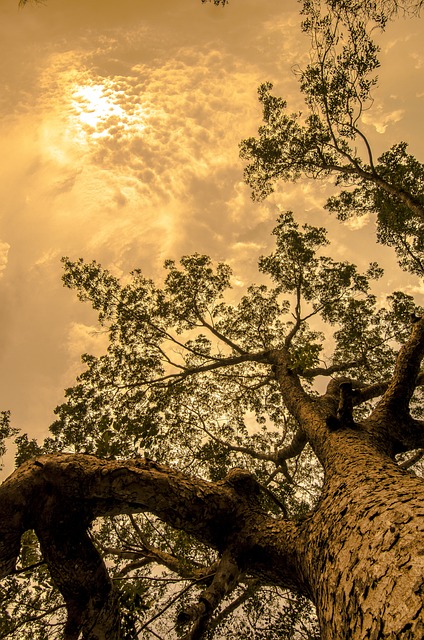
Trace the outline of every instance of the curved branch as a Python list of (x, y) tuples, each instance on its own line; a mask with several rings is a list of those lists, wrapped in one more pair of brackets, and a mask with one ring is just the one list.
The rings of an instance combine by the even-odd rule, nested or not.
[(360, 136), (364, 143), (367, 151), (369, 162), (371, 169), (373, 175), (377, 176), (377, 174), (373, 158), (373, 155), (371, 147), (367, 137), (366, 136), (356, 125), (352, 125), (352, 128), (356, 134)]
[(288, 349), (282, 348), (269, 351), (268, 361), (273, 363), (273, 369), (281, 391), (284, 402), (291, 414), (302, 427), (298, 443), (303, 447), (309, 441), (320, 462), (324, 465), (328, 451), (327, 440), (328, 430), (326, 424), (326, 408), (314, 397), (308, 394), (303, 388), (300, 382), (299, 375), (293, 370)]
[(343, 372), (356, 367), (360, 365), (363, 362), (359, 359), (346, 363), (334, 364), (328, 367), (316, 367), (311, 369), (307, 369), (301, 372), (301, 377), (308, 378), (312, 378), (318, 376), (330, 376), (336, 373)]
[[(19, 552), (21, 536), (26, 529), (34, 529), (53, 580), (65, 599), (68, 615), (64, 639), (76, 640), (82, 636), (87, 640), (103, 638), (118, 638), (120, 625), (117, 596), (103, 561), (87, 532), (87, 528), (97, 516), (135, 513), (149, 511), (174, 528), (183, 530), (208, 546), (221, 552), (233, 545), (254, 575), (256, 566), (260, 575), (283, 586), (296, 584), (301, 591), (304, 586), (293, 559), (299, 526), (296, 522), (274, 521), (259, 505), (260, 488), (251, 473), (235, 468), (222, 480), (214, 483), (191, 477), (175, 469), (143, 459), (122, 461), (106, 460), (83, 454), (57, 454), (40, 457), (25, 463), (0, 486), (0, 577), (13, 572)], [(250, 551), (260, 545), (267, 551), (258, 556)], [(271, 542), (268, 537), (271, 524), (276, 535)]]
[(424, 356), (424, 316), (414, 323), (412, 331), (409, 340), (403, 345), (398, 354), (392, 379), (373, 413), (378, 414), (380, 417), (384, 412), (388, 417), (392, 415), (401, 416), (409, 415), (409, 404), (415, 389), (420, 372), (420, 368), (421, 362)]
[(296, 289), (296, 295), (295, 318), (295, 322), (292, 328), (286, 337), (284, 343), (286, 348), (290, 347), (293, 339), (301, 327), (302, 319), (300, 315), (301, 309), (301, 302), (302, 280), (302, 276), (300, 276), (300, 280), (297, 284)]
[[(393, 456), (399, 453), (419, 448), (424, 447), (424, 434), (423, 423), (411, 416), (409, 407), (412, 396), (423, 375), (420, 369), (421, 362), (424, 356), (424, 316), (415, 322), (409, 339), (402, 347), (398, 353), (392, 378), (388, 383), (381, 398), (371, 413), (362, 423), (363, 428), (379, 440), (381, 444), (389, 455)], [(386, 386), (382, 384), (380, 390)]]
[(43, 457), (24, 464), (0, 487), (0, 569), (3, 576), (13, 571), (19, 550), (21, 534), (28, 528), (34, 528), (53, 580), (65, 599), (68, 615), (65, 636), (66, 640), (75, 640), (83, 633), (84, 638), (94, 640), (100, 637), (119, 637), (119, 617), (117, 597), (103, 561), (87, 533), (87, 526), (98, 515), (136, 512), (148, 509), (178, 529), (182, 527), (215, 548), (222, 544), (222, 537), (233, 527), (221, 517), (221, 528), (216, 526), (217, 512), (233, 514), (237, 511), (237, 496), (224, 481), (215, 485), (199, 480), (194, 481), (175, 470), (140, 460), (121, 462), (99, 460), (91, 456), (63, 454)]
[(171, 381), (175, 381), (184, 379), (192, 375), (205, 372), (246, 362), (253, 362), (264, 363), (268, 362), (268, 351), (264, 351), (262, 352), (249, 354), (247, 353), (242, 355), (225, 358), (216, 359), (210, 364), (185, 369), (180, 373), (171, 373), (152, 380), (143, 380), (141, 381), (123, 385), (117, 385), (117, 388), (121, 388), (125, 389), (141, 387), (140, 386), (164, 383)]
[(300, 427), (294, 435), (291, 443), (277, 452), (277, 464), (284, 468), (286, 460), (290, 459), (297, 456), (302, 452), (308, 441), (306, 434)]
[(364, 180), (368, 182), (372, 182), (378, 187), (390, 195), (398, 198), (413, 213), (419, 218), (424, 221), (424, 206), (410, 194), (404, 190), (391, 184), (379, 175), (368, 171), (359, 166), (340, 165), (331, 163), (327, 163), (323, 168), (329, 171), (333, 171), (337, 173), (348, 175), (356, 175)]

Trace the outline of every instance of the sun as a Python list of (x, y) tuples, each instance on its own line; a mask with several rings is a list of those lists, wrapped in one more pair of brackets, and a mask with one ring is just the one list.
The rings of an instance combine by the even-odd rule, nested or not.
[(90, 134), (93, 137), (106, 137), (109, 133), (109, 129), (112, 124), (116, 124), (117, 119), (123, 126), (127, 121), (127, 115), (125, 110), (121, 105), (117, 103), (118, 95), (102, 84), (78, 85), (72, 93), (72, 107), (81, 125), (91, 129)]

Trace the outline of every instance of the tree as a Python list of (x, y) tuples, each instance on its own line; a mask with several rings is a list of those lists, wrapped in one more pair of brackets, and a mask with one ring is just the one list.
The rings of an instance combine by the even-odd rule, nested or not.
[(245, 171), (246, 182), (251, 186), (254, 199), (261, 200), (272, 192), (276, 180), (294, 181), (303, 176), (319, 179), (334, 175), (336, 187), (344, 187), (340, 193), (329, 198), (326, 206), (342, 220), (371, 213), (377, 215), (378, 241), (396, 248), (402, 268), (424, 276), (424, 198), (423, 193), (424, 165), (408, 153), (406, 142), (396, 144), (375, 161), (369, 141), (361, 128), (361, 115), (372, 106), (372, 88), (376, 85), (379, 49), (374, 38), (375, 28), (384, 28), (390, 16), (400, 10), (414, 14), (421, 8), (422, 3), (379, 3), (365, 1), (351, 2), (330, 1), (323, 6), (318, 0), (309, 0), (303, 4), (303, 29), (311, 38), (311, 59), (306, 69), (297, 71), (306, 106), (306, 113), (288, 114), (286, 100), (272, 95), (272, 83), (265, 83), (259, 89), (259, 98), (263, 106), (264, 123), (259, 132), (259, 139), (249, 138), (241, 143), (241, 156), (249, 161)]
[[(30, 629), (33, 638), (58, 637), (63, 622), (66, 639), (169, 637), (175, 619), (180, 637), (319, 638), (310, 604), (315, 604), (322, 639), (417, 638), (424, 634), (423, 530), (424, 486), (418, 474), (424, 449), (422, 402), (424, 339), (424, 310), (403, 292), (393, 292), (383, 307), (372, 293), (372, 282), (384, 274), (374, 263), (362, 274), (349, 262), (338, 262), (324, 253), (328, 242), (324, 228), (299, 224), (289, 211), (277, 219), (274, 253), (259, 260), (262, 284), (250, 286), (240, 299), (231, 290), (231, 269), (199, 254), (165, 262), (166, 276), (158, 285), (136, 270), (123, 283), (95, 262), (64, 260), (64, 283), (98, 311), (100, 327), (110, 335), (107, 353), (101, 357), (83, 356), (86, 368), (59, 407), (51, 436), (41, 445), (24, 435), (18, 438), (17, 470), (0, 488), (0, 568), (5, 580), (0, 636), (17, 638)], [(346, 194), (333, 197), (332, 204), (345, 211), (367, 197), (379, 216), (386, 205), (385, 194), (393, 196), (392, 211), (401, 230), (421, 214), (420, 166), (401, 145), (372, 167), (370, 146), (359, 130), (359, 113), (374, 83), (367, 75), (377, 68), (376, 53), (362, 12), (336, 14), (342, 3), (330, 3), (329, 19), (319, 17), (316, 4), (305, 4), (305, 28), (317, 37), (311, 64), (300, 79), (311, 112), (306, 119), (286, 115), (282, 100), (271, 95), (269, 84), (261, 88), (266, 123), (258, 141), (245, 141), (242, 152), (256, 163), (246, 176), (262, 196), (273, 179), (337, 173), (347, 188), (353, 180), (352, 202), (346, 203)], [(341, 26), (351, 34), (363, 24), (362, 39), (351, 39), (337, 56)], [(353, 145), (363, 139), (369, 162), (364, 164)], [(367, 15), (383, 24), (380, 13), (367, 2)], [(11, 433), (4, 413), (5, 436)], [(416, 261), (403, 265), (416, 270)]]
[[(116, 558), (115, 582), (134, 571), (139, 600), (130, 592), (134, 609), (150, 610), (143, 597), (146, 581), (143, 569), (156, 562), (202, 590), (197, 602), (183, 603), (178, 620), (194, 624), (188, 637), (197, 638), (223, 598), (225, 607), (264, 585), (274, 585), (312, 599), (316, 603), (323, 638), (371, 636), (417, 638), (422, 627), (422, 480), (397, 463), (395, 456), (423, 448), (422, 421), (409, 411), (414, 392), (424, 379), (418, 368), (424, 352), (424, 317), (409, 327), (412, 301), (400, 292), (391, 297), (388, 309), (377, 309), (368, 282), (381, 274), (374, 264), (362, 275), (350, 263), (338, 263), (316, 252), (326, 245), (325, 230), (306, 225), (301, 229), (290, 214), (284, 214), (276, 227), (276, 252), (260, 261), (260, 269), (274, 280), (276, 287), (253, 286), (237, 305), (222, 301), (230, 280), (229, 268), (219, 264), (214, 271), (208, 257), (196, 255), (182, 259), (180, 266), (167, 262), (168, 275), (161, 289), (137, 272), (125, 286), (95, 263), (65, 261), (65, 282), (93, 304), (110, 333), (109, 353), (99, 358), (85, 357), (87, 368), (57, 411), (58, 419), (52, 427), (53, 439), (44, 448), (77, 452), (50, 454), (26, 461), (2, 486), (2, 575), (13, 572), (23, 530), (34, 529), (44, 560), (67, 605), (68, 619), (65, 638), (77, 638), (82, 626), (85, 638), (118, 637), (117, 593), (99, 553)], [(309, 324), (318, 315), (335, 328), (333, 357), (325, 366), (319, 361), (324, 339)], [(128, 513), (131, 532), (121, 516), (86, 531), (95, 518)], [(131, 514), (149, 512), (168, 525), (162, 530), (149, 518), (138, 521)], [(312, 385), (317, 376), (330, 380), (324, 393), (319, 395)], [(282, 294), (294, 296), (294, 318), (289, 315), (289, 303), (280, 299)], [(188, 468), (185, 472), (168, 465), (174, 463)], [(149, 448), (147, 458), (136, 455)], [(404, 344), (396, 355), (395, 342)], [(322, 481), (316, 467), (324, 469)], [(180, 532), (169, 535), (169, 526)]]

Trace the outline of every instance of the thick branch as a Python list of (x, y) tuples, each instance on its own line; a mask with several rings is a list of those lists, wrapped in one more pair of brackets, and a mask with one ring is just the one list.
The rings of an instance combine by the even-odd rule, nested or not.
[(301, 376), (305, 378), (313, 378), (317, 376), (324, 376), (328, 377), (336, 373), (344, 372), (350, 369), (358, 367), (361, 363), (360, 359), (346, 363), (334, 364), (328, 367), (318, 367), (310, 369), (307, 369), (301, 372)]
[(68, 616), (64, 634), (65, 640), (78, 640), (82, 635), (89, 640), (98, 640), (119, 637), (120, 618), (118, 606), (118, 599), (105, 565), (87, 533), (85, 524), (77, 510), (71, 509), (69, 503), (65, 514), (61, 498), (52, 497), (47, 508), (42, 509), (39, 517), (34, 525), (35, 532), (39, 540), (41, 549), (48, 566), (53, 581), (60, 591), (65, 600)]
[[(358, 380), (345, 377), (342, 378), (330, 380), (325, 396), (334, 395), (335, 389), (337, 390), (340, 382), (347, 381), (351, 382), (354, 390), (352, 401), (353, 401), (353, 406), (358, 406), (368, 401), (381, 396), (386, 392), (391, 381), (389, 380), (384, 380), (368, 385)], [(424, 385), (424, 371), (421, 371), (418, 375), (416, 381), (416, 387)]]
[[(237, 496), (224, 482), (213, 485), (200, 480), (195, 482), (176, 471), (140, 460), (125, 463), (98, 460), (90, 456), (57, 455), (26, 463), (0, 487), (0, 531), (1, 535), (0, 564), (3, 576), (12, 571), (19, 551), (20, 537), (25, 529), (34, 528), (53, 580), (65, 599), (68, 612), (68, 620), (65, 632), (65, 640), (76, 640), (82, 631), (85, 639), (119, 638), (119, 621), (116, 596), (104, 564), (86, 531), (87, 527), (93, 518), (99, 515), (149, 510), (177, 528), (182, 528), (215, 547), (219, 547), (232, 528), (230, 521), (225, 519), (224, 513), (233, 514), (237, 511)], [(217, 513), (222, 515), (217, 522)]]
[(290, 459), (299, 455), (303, 450), (307, 443), (307, 437), (304, 431), (300, 428), (298, 428), (293, 437), (291, 443), (277, 452), (277, 461), (278, 465), (284, 466), (286, 460)]
[(285, 403), (289, 411), (302, 427), (297, 444), (303, 448), (305, 441), (309, 441), (320, 462), (325, 465), (328, 447), (327, 439), (328, 431), (326, 424), (326, 407), (321, 405), (317, 398), (311, 397), (302, 387), (298, 375), (292, 370), (289, 352), (285, 348), (269, 351), (269, 361), (274, 364), (275, 376), (278, 383)]
[(240, 570), (237, 563), (230, 550), (226, 550), (223, 554), (219, 562), (217, 570), (211, 583), (202, 593), (197, 604), (191, 606), (179, 613), (178, 622), (182, 625), (193, 621), (193, 625), (189, 633), (185, 636), (184, 640), (199, 640), (202, 636), (207, 624), (213, 613), (224, 597), (237, 585), (240, 574)]
[[(235, 468), (223, 480), (213, 483), (190, 477), (174, 469), (142, 459), (123, 461), (102, 460), (89, 455), (58, 454), (42, 457), (24, 464), (0, 486), (0, 572), (3, 577), (13, 571), (19, 551), (21, 534), (27, 529), (34, 529), (40, 541), (41, 548), (53, 580), (65, 599), (68, 615), (65, 640), (76, 640), (81, 636), (87, 640), (119, 639), (119, 619), (116, 594), (103, 562), (87, 531), (89, 524), (98, 516), (149, 511), (175, 528), (183, 530), (208, 546), (222, 552), (231, 547), (237, 549), (253, 574), (257, 564), (262, 576), (283, 586), (295, 585), (300, 591), (303, 584), (293, 561), (293, 549), (296, 544), (298, 523), (274, 520), (259, 506), (260, 490), (251, 473)], [(250, 553), (251, 548), (260, 545), (263, 537), (268, 537), (270, 524), (277, 536), (262, 546), (268, 550), (259, 557)]]
[(329, 170), (348, 175), (356, 175), (369, 182), (373, 182), (378, 187), (387, 193), (398, 198), (399, 200), (409, 208), (412, 213), (422, 220), (424, 220), (424, 206), (406, 191), (389, 183), (379, 175), (374, 172), (369, 172), (365, 170), (356, 163), (351, 166), (347, 165), (328, 164), (324, 167)]
[(353, 426), (353, 419), (352, 415), (353, 409), (353, 397), (352, 384), (349, 382), (342, 382), (339, 387), (339, 402), (337, 410), (337, 419), (341, 422), (346, 426)]
[(146, 385), (157, 385), (161, 383), (167, 383), (174, 380), (181, 380), (191, 376), (192, 375), (239, 364), (246, 362), (268, 362), (268, 351), (258, 353), (246, 354), (224, 358), (216, 359), (211, 363), (190, 368), (185, 368), (181, 373), (171, 373), (152, 380), (147, 379), (129, 384), (122, 385), (122, 388), (134, 388)]
[(390, 455), (413, 449), (424, 447), (424, 434), (421, 422), (412, 418), (409, 409), (409, 404), (417, 384), (421, 382), (422, 375), (420, 371), (421, 362), (424, 355), (424, 316), (414, 324), (409, 340), (403, 345), (398, 354), (393, 375), (382, 397), (370, 415), (362, 424), (365, 429), (377, 437)]
[(424, 315), (419, 321), (414, 324), (409, 340), (403, 345), (398, 354), (394, 371), (393, 376), (383, 396), (375, 409), (375, 413), (379, 415), (385, 413), (388, 417), (394, 415), (400, 416), (409, 415), (409, 403), (417, 385), (417, 381), (420, 371), (421, 362), (424, 355)]

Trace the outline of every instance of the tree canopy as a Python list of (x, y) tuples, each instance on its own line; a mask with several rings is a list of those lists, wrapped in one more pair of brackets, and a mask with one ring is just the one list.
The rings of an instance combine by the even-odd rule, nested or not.
[[(17, 436), (17, 470), (1, 487), (0, 564), (2, 576), (0, 631), (1, 638), (56, 638), (88, 638), (268, 638), (319, 639), (418, 638), (424, 629), (422, 559), (424, 554), (422, 533), (424, 428), (423, 404), (424, 309), (403, 291), (390, 292), (382, 303), (372, 285), (385, 274), (373, 261), (363, 273), (351, 262), (334, 260), (325, 228), (297, 222), (294, 212), (284, 212), (276, 219), (274, 252), (259, 259), (259, 284), (251, 284), (240, 296), (234, 291), (231, 267), (198, 253), (165, 262), (163, 279), (156, 283), (137, 269), (121, 281), (95, 261), (63, 259), (65, 285), (96, 310), (100, 328), (109, 335), (107, 352), (100, 356), (83, 355), (85, 369), (57, 409), (50, 437), (40, 444), (25, 434)], [(311, 36), (311, 60), (306, 69), (297, 71), (306, 111), (292, 115), (268, 82), (259, 88), (264, 120), (257, 137), (241, 142), (241, 156), (248, 161), (245, 176), (256, 200), (268, 196), (276, 182), (333, 176), (338, 190), (325, 205), (341, 219), (370, 212), (377, 216), (378, 240), (395, 248), (402, 269), (423, 276), (423, 166), (401, 141), (374, 161), (371, 145), (361, 129), (361, 115), (370, 105), (379, 67), (377, 33), (399, 10), (417, 11), (421, 3), (319, 2), (303, 2), (303, 29)], [(12, 435), (8, 412), (1, 413), (0, 438)]]
[[(253, 198), (260, 200), (271, 194), (276, 180), (294, 181), (303, 176), (319, 179), (334, 176), (335, 185), (343, 189), (328, 200), (326, 207), (342, 220), (371, 213), (376, 215), (378, 241), (395, 248), (402, 267), (423, 276), (424, 201), (423, 196), (424, 165), (408, 153), (408, 144), (402, 140), (375, 160), (370, 143), (361, 126), (361, 116), (373, 105), (372, 89), (376, 86), (379, 64), (379, 49), (374, 36), (376, 26), (383, 29), (392, 12), (400, 8), (397, 3), (356, 3), (330, 2), (325, 4), (311, 1), (303, 4), (303, 29), (311, 38), (310, 62), (305, 69), (297, 71), (306, 109), (305, 113), (288, 113), (286, 100), (272, 95), (272, 83), (264, 83), (259, 89), (259, 98), (263, 106), (263, 119), (258, 138), (249, 138), (241, 143), (241, 156), (249, 161), (245, 171), (246, 182), (252, 187)], [(421, 3), (404, 6), (404, 11), (417, 11)]]

